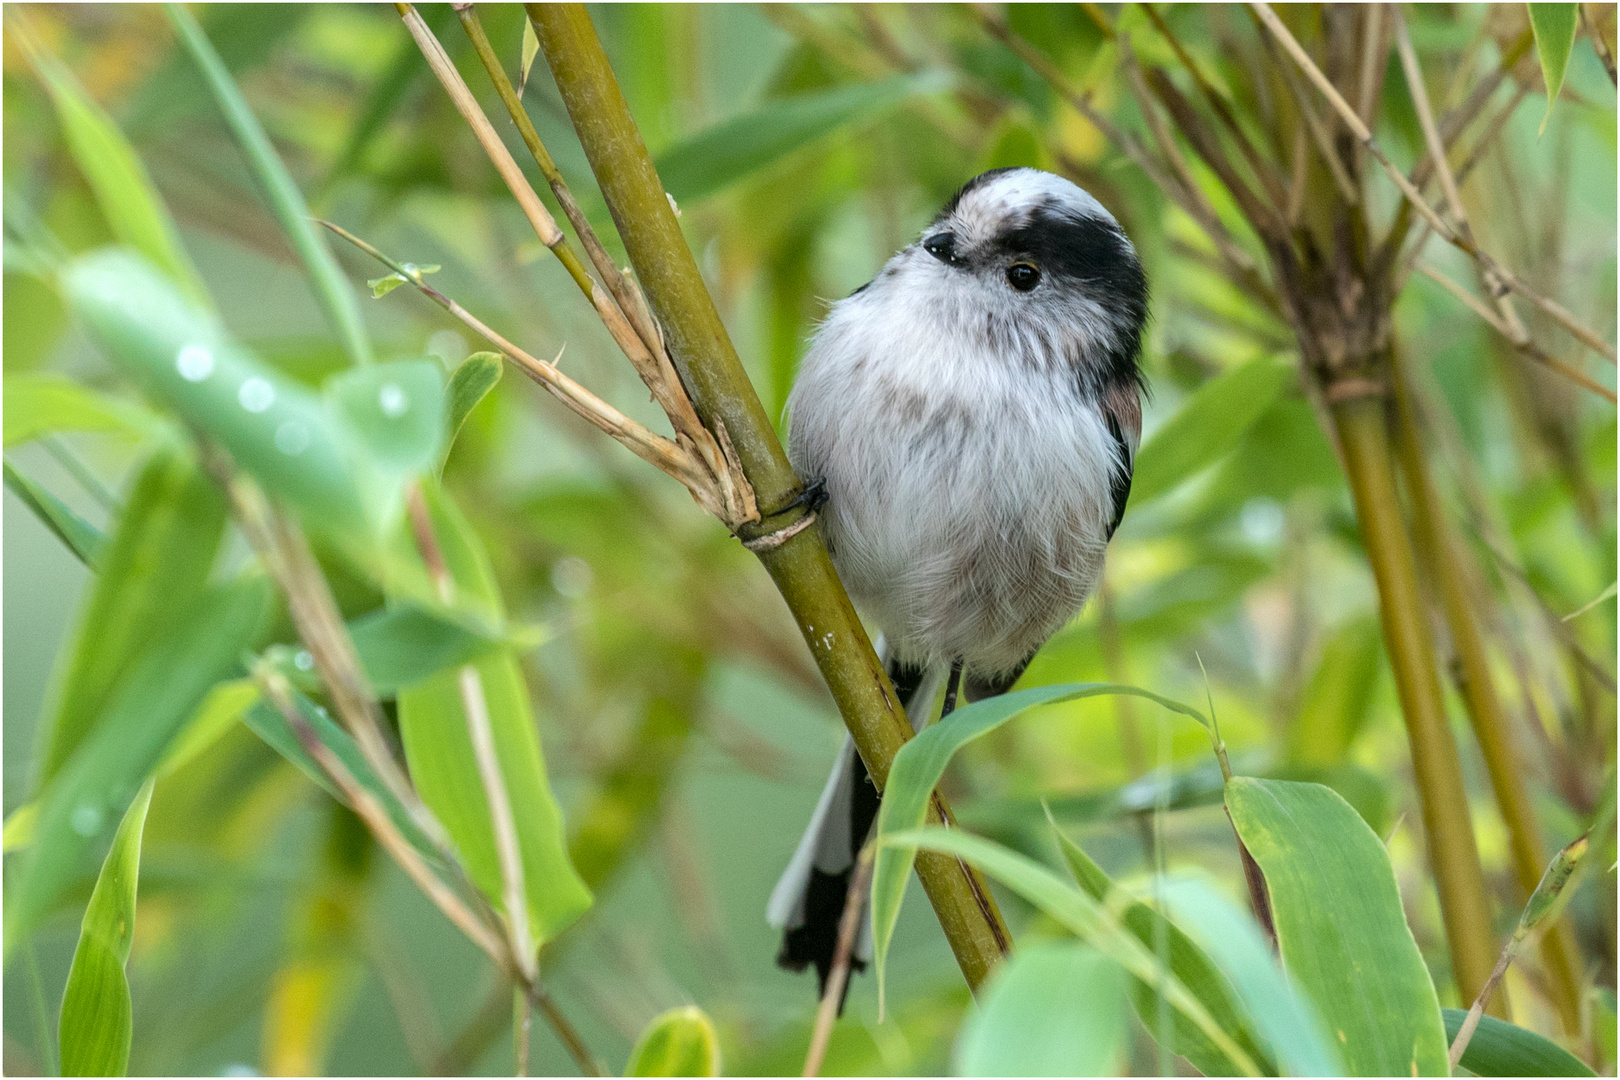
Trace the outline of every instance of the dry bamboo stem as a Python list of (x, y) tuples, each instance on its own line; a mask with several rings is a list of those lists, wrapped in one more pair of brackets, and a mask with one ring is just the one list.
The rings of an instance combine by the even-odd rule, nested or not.
[[(1396, 408), (1397, 450), (1413, 512), (1416, 546), (1426, 579), (1436, 586), (1455, 656), (1451, 670), (1469, 714), (1509, 836), (1514, 865), (1521, 889), (1521, 903), (1529, 899), (1547, 863), (1535, 811), (1526, 789), (1508, 720), (1499, 700), (1460, 561), (1463, 556), (1453, 540), (1428, 468), (1408, 390), (1398, 367), (1392, 375)], [(1579, 987), (1566, 950), (1568, 943), (1562, 935), (1550, 934), (1543, 939), (1542, 954), (1551, 982), (1552, 997), (1568, 1034), (1579, 1032)]]
[[(700, 415), (712, 426), (721, 422), (731, 434), (740, 464), (758, 496), (763, 522), (738, 532), (751, 539), (788, 533), (803, 520), (804, 510), (794, 500), (802, 490), (719, 318), (585, 10), (581, 5), (527, 5), (548, 63), (645, 292)], [(804, 529), (778, 544), (755, 551), (792, 611), (875, 783), (882, 789), (895, 753), (913, 732), (815, 529)], [(955, 859), (933, 856), (918, 859), (917, 870), (969, 985), (978, 987), (1008, 948), (1011, 940), (982, 877)], [(932, 819), (950, 820), (938, 798)]]
[(1344, 454), (1364, 546), (1377, 583), (1384, 636), (1406, 722), (1428, 846), (1460, 997), (1471, 1001), (1485, 984), (1496, 958), (1491, 917), (1456, 745), (1448, 724), (1427, 617), (1423, 607), (1411, 544), (1402, 520), (1381, 398), (1364, 396), (1332, 403), (1330, 409)]

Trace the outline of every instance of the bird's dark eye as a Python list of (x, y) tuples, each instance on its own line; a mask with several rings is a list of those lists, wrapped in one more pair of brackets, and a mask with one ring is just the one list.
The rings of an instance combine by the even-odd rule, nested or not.
[(1040, 270), (1032, 264), (1027, 262), (1021, 262), (1010, 265), (1006, 272), (1006, 279), (1011, 286), (1020, 291), (1027, 292), (1031, 290), (1039, 283), (1041, 276)]

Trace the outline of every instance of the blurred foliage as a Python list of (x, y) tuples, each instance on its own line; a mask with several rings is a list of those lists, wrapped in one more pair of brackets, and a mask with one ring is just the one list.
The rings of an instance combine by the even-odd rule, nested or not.
[[(970, 175), (993, 165), (1032, 165), (1064, 171), (1115, 211), (1141, 252), (1153, 289), (1144, 446), (1166, 446), (1113, 542), (1104, 592), (1032, 664), (1024, 684), (1126, 681), (1185, 702), (1211, 700), (1239, 772), (1328, 783), (1385, 839), (1410, 927), (1445, 1006), (1458, 1006), (1422, 844), (1405, 734), (1377, 627), (1377, 598), (1334, 447), (1298, 377), (1290, 331), (1217, 270), (1194, 223), (963, 8), (611, 5), (591, 11), (650, 150), (671, 173), (685, 231), (769, 413), (778, 418), (805, 342), (827, 301), (860, 286)], [(619, 1071), (654, 1018), (694, 1002), (713, 1018), (725, 1068), (736, 1073), (797, 1073), (813, 1021), (813, 983), (777, 970), (764, 901), (809, 815), (842, 731), (793, 625), (756, 562), (673, 486), (511, 373), (489, 388), (475, 370), (450, 383), (456, 439), (442, 476), (513, 622), (545, 633), (498, 654), (528, 691), (575, 867), (598, 903), (543, 953), (547, 987), (609, 1067)], [(6, 497), (4, 807), (10, 816), (61, 763), (86, 711), (150, 659), (137, 627), (206, 595), (217, 605), (248, 549), (206, 497), (157, 503), (152, 489), (189, 481), (150, 452), (170, 438), (28, 260), (147, 235), (166, 243), (161, 226), (105, 216), (61, 126), (58, 69), (31, 65), (11, 29), (19, 19), (85, 90), (87, 126), (103, 111), (130, 138), (194, 265), (232, 341), (310, 399), (346, 357), (199, 75), (154, 6), (8, 6), (4, 74)], [(147, 819), (130, 956), (131, 1073), (511, 1071), (511, 989), (328, 795), (245, 726), (235, 723), (158, 780)], [(1477, 521), (1458, 531), (1490, 597), (1490, 656), (1551, 851), (1583, 829), (1614, 784), (1616, 619), (1612, 598), (1567, 621), (1615, 581), (1615, 409), (1522, 359), (1441, 288), (1415, 275), (1394, 308), (1402, 355), (1431, 402), (1446, 506), (1480, 496), (1512, 550), (1492, 550)], [(658, 431), (664, 421), (561, 270), (544, 253), (388, 7), (213, 5), (196, 15), (312, 207), (401, 258), (442, 267), (433, 285), (539, 356), (562, 355), (569, 374)], [(1240, 898), (1243, 878), (1203, 733), (1124, 697), (1051, 704), (965, 748), (944, 783), (964, 822), (1059, 867), (1039, 796), (1113, 878), (1149, 872), (1146, 823), (1157, 806), (1169, 868), (1200, 866)], [(1587, 33), (1614, 41), (1614, 6), (1588, 5), (1552, 112), (1532, 54), (1495, 91), (1506, 127), (1461, 189), (1477, 234), (1519, 274), (1607, 337), (1617, 315), (1615, 90)], [(911, 896), (889, 952), (887, 1018), (879, 1023), (873, 979), (857, 976), (825, 1073), (943, 1073), (969, 999), (928, 906)], [(57, 1014), (105, 847), (64, 858), (34, 934), (6, 942), (4, 1069), (18, 1075), (55, 1066)], [(1588, 1031), (1563, 1033), (1533, 954), (1506, 980), (1513, 1020), (1613, 1069), (1616, 878), (1589, 874), (1567, 914), (1587, 977)], [(1529, 26), (1523, 6), (1414, 6), (1411, 34), (1442, 109), (1488, 74)], [(1123, 129), (1147, 136), (1114, 48), (1082, 5), (1013, 5), (1007, 18)], [(377, 355), (461, 363), (480, 343), (409, 289), (363, 307)], [(1219, 88), (1266, 62), (1243, 9), (1176, 7), (1163, 13)], [(1503, 823), (1458, 697), (1449, 697), (1501, 937), (1520, 905)], [(548, 74), (537, 64), (524, 95), (538, 130), (617, 259), (624, 259)], [(1403, 167), (1423, 154), (1423, 138), (1392, 53), (1375, 134)], [(380, 596), (334, 539), (315, 544), (346, 618), (370, 613)], [(73, 631), (113, 573), (135, 574), (149, 615), (122, 609), (88, 641)], [(501, 108), (447, 7), (426, 16), (492, 117)], [(494, 5), (482, 19), (511, 73), (523, 62), (521, 9)], [(1139, 10), (1108, 8), (1145, 59), (1174, 60)], [(1123, 1069), (1152, 1074), (1156, 1051), (1138, 1024), (1117, 1054)], [(573, 1068), (554, 1036), (534, 1024), (532, 1069)], [(1029, 903), (999, 892), (1015, 933), (1054, 929)], [(142, 548), (181, 527), (197, 558)], [(63, 544), (97, 536), (98, 579)], [(1191, 171), (1229, 219), (1228, 197), (1195, 160)], [(1427, 255), (1461, 281), (1469, 267), (1432, 242)], [(1367, 188), (1386, 220), (1396, 196), (1376, 177)], [(379, 271), (340, 251), (354, 287)], [(985, 1010), (1016, 1005), (1016, 983)]]

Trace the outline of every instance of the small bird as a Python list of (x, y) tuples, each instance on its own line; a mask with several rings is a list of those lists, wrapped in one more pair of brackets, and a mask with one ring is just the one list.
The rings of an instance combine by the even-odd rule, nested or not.
[[(878, 649), (909, 717), (921, 727), (944, 681), (947, 713), (960, 691), (973, 701), (1007, 692), (1041, 646), (1079, 611), (1102, 575), (1105, 549), (1125, 510), (1141, 428), (1140, 340), (1148, 312), (1147, 282), (1134, 248), (1111, 213), (1087, 192), (1064, 178), (1032, 168), (991, 169), (967, 182), (914, 243), (894, 255), (875, 278), (832, 307), (811, 344), (789, 398), (789, 458), (808, 486), (824, 493), (821, 521), (833, 561), (858, 611), (881, 632)], [(768, 922), (785, 933), (777, 963), (793, 971), (814, 964), (825, 992), (854, 861), (876, 815), (880, 797), (847, 737), (803, 839), (769, 901)], [(851, 963), (859, 971), (870, 957), (870, 927), (865, 921)]]

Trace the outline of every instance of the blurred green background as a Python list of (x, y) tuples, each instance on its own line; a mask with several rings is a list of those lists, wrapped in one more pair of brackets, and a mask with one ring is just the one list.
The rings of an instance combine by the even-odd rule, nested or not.
[[(727, 1073), (798, 1072), (814, 1011), (814, 980), (777, 971), (764, 901), (799, 837), (842, 735), (839, 721), (783, 605), (756, 562), (675, 487), (511, 371), (460, 435), (445, 480), (491, 548), (509, 609), (549, 633), (526, 662), (549, 768), (597, 906), (543, 956), (550, 991), (613, 1069), (649, 1018), (676, 1004), (700, 1004), (720, 1025)], [(710, 286), (768, 411), (777, 418), (815, 319), (914, 237), (957, 186), (985, 167), (1020, 164), (1063, 170), (1116, 212), (1141, 252), (1155, 296), (1146, 350), (1148, 439), (1202, 384), (1259, 357), (1291, 358), (1292, 334), (1208, 268), (1185, 215), (960, 7), (617, 6), (591, 11)], [(134, 1075), (296, 1068), (340, 1074), (511, 1071), (510, 1002), (487, 962), (422, 898), (345, 812), (242, 726), (157, 789), (147, 833), (133, 958)], [(1405, 735), (1378, 633), (1376, 599), (1339, 463), (1291, 368), (1277, 396), (1233, 419), (1210, 456), (1156, 498), (1134, 500), (1111, 549), (1105, 590), (1033, 664), (1025, 684), (1113, 678), (1194, 703), (1210, 697), (1239, 771), (1329, 782), (1390, 842), (1410, 920), (1447, 1006), (1457, 1003), (1423, 850)], [(659, 431), (665, 422), (562, 271), (546, 255), (387, 6), (199, 5), (197, 12), (313, 206), (397, 258), (443, 265), (432, 283), (512, 338)], [(345, 362), (213, 104), (155, 6), (10, 6), (116, 118), (148, 166), (234, 335), (296, 376), (316, 381)], [(1396, 306), (1401, 351), (1444, 407), (1445, 424), (1497, 509), (1540, 604), (1562, 617), (1615, 581), (1615, 410), (1527, 364), (1436, 285), (1416, 275)], [(1040, 796), (1116, 876), (1141, 873), (1156, 765), (1172, 769), (1167, 860), (1205, 868), (1244, 895), (1214, 763), (1201, 732), (1124, 698), (1046, 708), (972, 747), (945, 788), (965, 825), (1049, 859)], [(1584, 39), (1550, 125), (1535, 70), (1516, 69), (1499, 96), (1528, 87), (1500, 142), (1463, 189), (1477, 232), (1523, 276), (1607, 335), (1616, 323), (1616, 135), (1612, 85)], [(1492, 652), (1550, 847), (1573, 837), (1614, 778), (1614, 601), (1567, 623), (1571, 639), (1604, 668), (1607, 689), (1545, 627), (1534, 600), (1474, 542), (1502, 602)], [(30, 798), (37, 721), (88, 574), (8, 491), (4, 511), (4, 810)], [(914, 886), (891, 959), (889, 1017), (880, 1025), (871, 977), (857, 978), (826, 1072), (940, 1073), (969, 995), (928, 907)], [(110, 241), (38, 81), (8, 35), (4, 65), (5, 212), (33, 214), (75, 251)], [(5, 970), (5, 1072), (40, 1071), (90, 879)], [(45, 286), (7, 266), (4, 305), (4, 372), (48, 371), (130, 395)], [(89, 434), (8, 448), (8, 460), (99, 525), (138, 456), (133, 443)], [(1469, 85), (1524, 28), (1523, 7), (1414, 7), (1412, 33), (1438, 85)], [(1130, 130), (1143, 127), (1094, 23), (1076, 7), (1014, 7), (1009, 18)], [(1615, 892), (1604, 873), (1571, 906), (1594, 1035), (1614, 1062)], [(438, 309), (403, 288), (365, 307), (380, 355), (462, 357), (480, 346)], [(1482, 854), (1503, 930), (1518, 914), (1504, 828), (1459, 701), (1451, 698)], [(606, 238), (612, 229), (542, 60), (524, 94), (538, 130)], [(1229, 39), (1252, 30), (1242, 10), (1169, 8), (1165, 14), (1213, 72), (1243, 61)], [(1559, 1031), (1530, 959), (1507, 977), (1515, 1021), (1551, 1035)], [(448, 7), (422, 7), (492, 117), (501, 110)], [(1387, 91), (1378, 136), (1403, 165), (1421, 154), (1421, 135), (1403, 95)], [(511, 72), (521, 64), (521, 9), (492, 4), (482, 19)], [(537, 1022), (534, 1069), (569, 1073), (572, 1062)], [(1038, 928), (1026, 907), (1002, 896), (1014, 932)], [(1429, 256), (1463, 281), (1468, 267), (1435, 244)], [(382, 271), (342, 250), (356, 285)], [(1164, 50), (1138, 16), (1138, 48)], [(1133, 1071), (1153, 1071), (1145, 1042)]]

